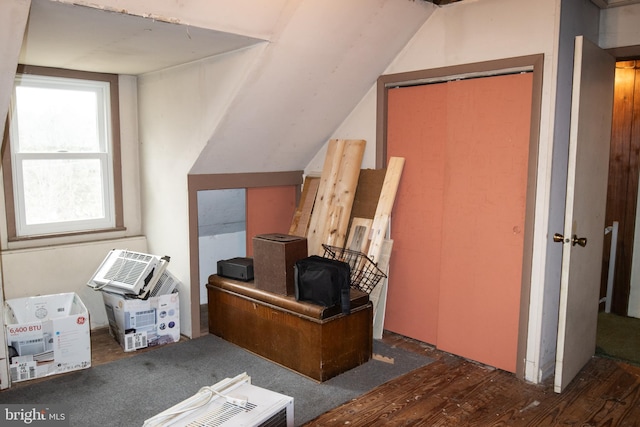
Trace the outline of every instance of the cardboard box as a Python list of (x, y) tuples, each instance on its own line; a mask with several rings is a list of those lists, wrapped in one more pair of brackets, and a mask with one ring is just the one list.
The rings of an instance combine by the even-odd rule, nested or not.
[(283, 295), (295, 295), (294, 280), (294, 270), (295, 262), (308, 256), (307, 239), (303, 237), (281, 234), (264, 234), (253, 237), (253, 255), (254, 285), (260, 289)]
[(10, 381), (17, 382), (91, 367), (91, 349), (89, 315), (85, 306), (76, 293), (63, 293), (51, 295), (13, 299), (5, 301), (5, 325), (9, 357)]
[(179, 295), (175, 293), (151, 297), (146, 300), (136, 299), (128, 299), (118, 294), (102, 292), (104, 304), (109, 322), (110, 333), (122, 347), (125, 352), (134, 351), (139, 349), (180, 341), (179, 313)]
[(8, 360), (5, 358), (1, 359), (0, 360), (0, 390), (5, 389), (6, 389), (10, 386), (9, 377)]

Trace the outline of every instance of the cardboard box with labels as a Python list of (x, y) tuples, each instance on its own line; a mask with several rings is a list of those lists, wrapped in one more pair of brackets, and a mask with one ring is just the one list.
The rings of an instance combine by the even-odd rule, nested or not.
[(143, 299), (128, 299), (119, 294), (102, 292), (111, 334), (126, 352), (133, 351), (144, 348), (180, 341), (179, 308), (179, 297), (177, 292)]
[(11, 382), (16, 382), (91, 367), (91, 349), (89, 315), (85, 306), (76, 293), (63, 293), (51, 295), (11, 299), (5, 302), (5, 324)]

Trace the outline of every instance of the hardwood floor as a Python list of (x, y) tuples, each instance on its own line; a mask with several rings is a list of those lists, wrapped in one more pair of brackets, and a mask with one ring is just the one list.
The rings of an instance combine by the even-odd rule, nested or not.
[[(476, 363), (435, 349), (428, 345), (393, 333), (385, 332), (382, 340), (388, 344), (423, 354), (435, 359), (433, 363), (380, 386), (362, 396), (332, 410), (305, 424), (305, 426), (434, 426), (605, 426), (609, 427), (640, 426), (640, 367), (601, 357), (594, 357), (562, 394), (554, 394), (552, 384), (532, 385), (519, 380), (512, 374)], [(125, 353), (106, 330), (92, 331), (92, 366), (154, 350), (146, 349)], [(20, 386), (31, 381), (14, 385)]]
[(552, 384), (532, 385), (519, 380), (512, 374), (469, 361), (434, 349), (422, 343), (395, 334), (385, 333), (383, 339), (386, 343), (428, 355), (437, 361), (385, 384), (358, 398), (322, 415), (305, 426), (375, 426), (379, 425), (404, 426), (640, 426), (640, 367), (601, 357), (594, 357), (562, 394), (554, 394)]

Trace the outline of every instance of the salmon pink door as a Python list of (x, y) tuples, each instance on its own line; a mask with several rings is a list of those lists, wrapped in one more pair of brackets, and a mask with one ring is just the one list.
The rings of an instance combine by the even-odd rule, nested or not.
[(385, 325), (386, 329), (436, 345), (440, 349), (512, 372), (516, 369), (523, 264), (532, 96), (532, 73), (521, 73), (391, 89), (388, 93), (387, 120), (387, 156), (405, 157), (406, 161), (390, 228), (395, 250), (391, 260)]

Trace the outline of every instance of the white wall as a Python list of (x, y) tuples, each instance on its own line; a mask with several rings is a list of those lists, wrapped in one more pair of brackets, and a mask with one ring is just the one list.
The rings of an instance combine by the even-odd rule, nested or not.
[[(222, 118), (228, 105), (244, 82), (246, 76), (261, 53), (263, 45), (166, 70), (139, 76), (139, 94), (142, 194), (144, 234), (149, 238), (149, 252), (170, 255), (171, 259), (168, 269), (183, 283), (179, 288), (180, 294), (181, 332), (190, 337), (192, 332), (190, 301), (191, 297), (189, 264), (190, 260), (189, 239), (187, 177), (192, 166)], [(216, 165), (214, 158), (211, 168), (215, 171)]]
[[(538, 177), (534, 226), (536, 230), (546, 230), (548, 219), (549, 194), (551, 183), (556, 65), (554, 61), (556, 55), (559, 19), (559, 0), (543, 0), (532, 2), (525, 0), (483, 0), (465, 2), (439, 8), (422, 27), (386, 70), (387, 74), (451, 66), (535, 54), (544, 54), (543, 79), (539, 149), (538, 154)], [(376, 94), (374, 86), (347, 119), (334, 134), (334, 138), (341, 138), (345, 135), (364, 135), (370, 138), (375, 134)], [(544, 293), (546, 232), (538, 232), (534, 237), (534, 258), (532, 272), (532, 303), (537, 316), (531, 326), (536, 329), (529, 334), (539, 342), (541, 321), (540, 314), (542, 303), (540, 295)], [(365, 156), (365, 167), (375, 167), (375, 157), (370, 150)], [(316, 171), (321, 163), (318, 156), (307, 167), (306, 171)], [(538, 374), (536, 364), (529, 374), (531, 380), (536, 382)], [(530, 356), (537, 362), (540, 354), (535, 352)], [(538, 346), (529, 345), (536, 351)], [(373, 148), (369, 142), (368, 151)]]
[(91, 329), (107, 327), (108, 323), (101, 293), (92, 289), (86, 285), (110, 250), (115, 248), (147, 253), (147, 243), (144, 237), (138, 236), (123, 239), (98, 241), (94, 242), (4, 251), (2, 255), (4, 278), (4, 290), (6, 299), (71, 292), (76, 292), (89, 310)]
[(137, 82), (134, 76), (121, 76), (119, 80), (120, 116), (123, 192), (123, 213), (126, 230), (99, 234), (97, 242), (95, 235), (87, 235), (47, 239), (36, 239), (29, 241), (9, 242), (7, 238), (6, 211), (3, 187), (0, 185), (0, 241), (2, 249), (0, 259), (3, 269), (3, 289), (7, 299), (64, 292), (76, 292), (86, 304), (89, 311), (92, 328), (107, 326), (106, 314), (99, 295), (85, 285), (110, 250), (116, 248), (147, 252), (146, 238), (142, 237), (142, 224), (139, 169), (137, 99)]
[(215, 190), (198, 191), (197, 197), (198, 211), (198, 229), (199, 243), (198, 247), (199, 265), (200, 304), (206, 304), (208, 299), (206, 286), (210, 275), (217, 273), (217, 262), (221, 260), (246, 256), (246, 189), (221, 189)]
[[(212, 173), (210, 166), (215, 159), (224, 159), (218, 172), (238, 172), (237, 163), (242, 160), (244, 170), (259, 172), (296, 170), (308, 163), (327, 140), (329, 136), (367, 92), (374, 81), (414, 33), (437, 8), (431, 3), (423, 1), (389, 0), (309, 0), (290, 2), (290, 10), (283, 14), (282, 25), (277, 28), (266, 49), (260, 67), (256, 68), (238, 97), (230, 107), (229, 112), (194, 165), (191, 173)], [(251, 155), (240, 158), (234, 146), (251, 147)]]
[(199, 273), (200, 297), (200, 304), (208, 304), (208, 299), (206, 286), (210, 275), (217, 273), (217, 261), (222, 260), (246, 256), (246, 231), (239, 231), (230, 233), (218, 234), (203, 236), (199, 237), (199, 261), (200, 269)]
[[(6, 7), (0, 15), (0, 40), (7, 40), (7, 43), (0, 44), (0, 58), (4, 58), (0, 63), (0, 117), (5, 117), (8, 110), (11, 92), (12, 84), (14, 78), (22, 37), (26, 24), (28, 14), (29, 0), (12, 0), (5, 3)], [(0, 345), (0, 388), (7, 388), (9, 383), (8, 378), (8, 369), (6, 357), (7, 350), (5, 345)], [(3, 312), (4, 302), (4, 297), (2, 294), (3, 283), (1, 262), (0, 265), (0, 318), (4, 318)], [(4, 343), (5, 339), (4, 327), (0, 327), (0, 342)], [(4, 134), (4, 130), (5, 120), (0, 121), (0, 135)]]
[[(556, 35), (557, 0), (545, 0), (535, 3), (524, 0), (467, 0), (463, 2), (438, 8), (383, 73), (389, 74), (485, 61), (541, 53), (551, 56), (555, 48), (554, 39)], [(374, 84), (356, 107), (331, 136), (333, 138), (363, 138), (368, 141), (362, 167), (375, 167), (376, 111), (376, 88)], [(306, 167), (305, 172), (310, 173), (321, 170), (326, 144)], [(542, 133), (548, 132), (550, 111), (545, 104), (543, 113), (548, 117), (543, 123)], [(545, 62), (545, 76), (554, 74), (553, 64), (548, 58)], [(548, 98), (552, 89), (551, 83), (547, 82), (543, 89)]]
[[(383, 73), (389, 74), (485, 61), (541, 53), (551, 56), (555, 48), (556, 27), (558, 0), (544, 0), (535, 3), (524, 0), (465, 0), (464, 2), (438, 8)], [(363, 163), (364, 168), (375, 168), (376, 118), (376, 87), (375, 84), (330, 138), (355, 138), (368, 140)], [(322, 169), (326, 147), (326, 143), (305, 167), (305, 173), (319, 173)], [(553, 74), (553, 64), (549, 58), (545, 62), (545, 76)], [(552, 88), (548, 80), (544, 88), (546, 96), (550, 95)], [(543, 124), (543, 130), (552, 124), (548, 121)], [(547, 109), (547, 117), (553, 112)]]
[[(376, 85), (373, 85), (356, 107), (334, 133), (331, 138), (350, 139), (364, 139), (366, 142), (365, 151), (362, 162), (362, 168), (375, 168), (376, 158), (376, 98), (377, 94), (376, 89)], [(328, 144), (326, 142), (305, 168), (304, 171), (305, 175), (315, 175), (320, 176), (322, 171), (326, 154)]]
[[(30, 0), (9, 0), (6, 4), (0, 16), (0, 40), (6, 40), (6, 42), (0, 44), (0, 57), (4, 59), (0, 63), (0, 117), (6, 117), (8, 110), (13, 82), (24, 31), (27, 22)], [(1, 120), (0, 124), (1, 136), (4, 132), (5, 120)]]

